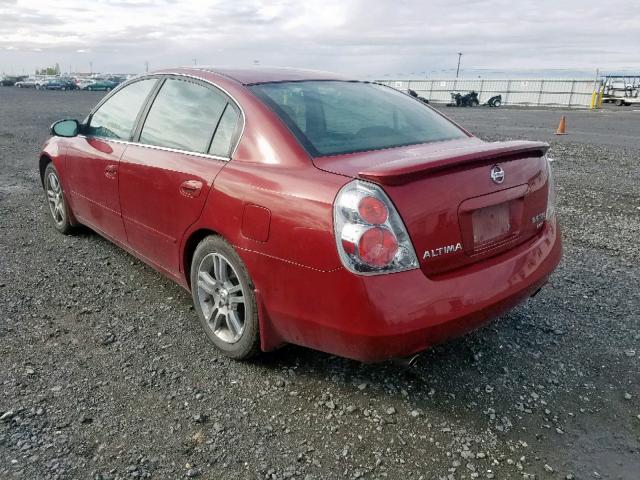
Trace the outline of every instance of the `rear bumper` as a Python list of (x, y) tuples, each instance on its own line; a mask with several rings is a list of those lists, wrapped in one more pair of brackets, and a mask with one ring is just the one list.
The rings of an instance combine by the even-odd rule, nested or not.
[[(538, 237), (508, 252), (434, 279), (427, 278), (420, 269), (394, 274), (364, 277), (352, 274), (344, 269), (320, 273), (281, 262), (274, 263), (270, 281), (255, 280), (256, 285), (268, 285), (266, 289), (260, 289), (262, 350), (270, 350), (285, 342), (301, 345), (361, 361), (370, 362), (411, 355), (450, 338), (461, 335), (480, 326), (510, 309), (530, 296), (544, 284), (561, 259), (562, 249), (560, 237), (555, 220), (546, 225)], [(274, 282), (273, 278), (280, 278), (286, 285)]]

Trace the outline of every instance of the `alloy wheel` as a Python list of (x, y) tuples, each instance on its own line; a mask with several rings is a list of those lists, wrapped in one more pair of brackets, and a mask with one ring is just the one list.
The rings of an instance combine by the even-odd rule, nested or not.
[(245, 329), (245, 298), (242, 286), (236, 271), (227, 259), (219, 253), (210, 253), (203, 258), (198, 268), (197, 283), (197, 298), (208, 327), (217, 338), (231, 345), (240, 339)]
[(66, 212), (64, 203), (64, 199), (60, 182), (57, 176), (54, 172), (50, 172), (47, 177), (47, 195), (49, 207), (54, 221), (58, 226), (64, 224), (66, 217)]

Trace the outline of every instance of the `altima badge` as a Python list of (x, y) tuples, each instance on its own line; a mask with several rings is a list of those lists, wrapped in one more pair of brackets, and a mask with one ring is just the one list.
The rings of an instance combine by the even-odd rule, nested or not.
[(490, 174), (490, 176), (494, 183), (499, 184), (503, 183), (505, 176), (504, 170), (498, 165), (494, 165), (491, 169)]
[(424, 260), (442, 255), (456, 252), (463, 249), (461, 243), (454, 244), (448, 245), (440, 247), (434, 249), (426, 250), (423, 255), (423, 260)]

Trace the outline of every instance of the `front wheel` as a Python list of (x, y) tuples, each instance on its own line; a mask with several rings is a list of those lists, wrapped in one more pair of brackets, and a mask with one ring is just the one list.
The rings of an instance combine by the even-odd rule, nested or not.
[(194, 253), (191, 265), (191, 287), (194, 306), (206, 334), (211, 342), (226, 356), (236, 359), (247, 359), (259, 352), (259, 330), (257, 306), (253, 285), (245, 266), (231, 245), (219, 236), (209, 236), (200, 242)]
[(64, 194), (57, 170), (50, 162), (45, 169), (44, 180), (44, 188), (48, 206), (54, 226), (58, 231), (64, 234), (68, 234), (72, 232), (73, 228), (69, 220), (69, 216)]
[(493, 102), (493, 106), (496, 107), (500, 107), (501, 103), (501, 101), (500, 100), (496, 100)]

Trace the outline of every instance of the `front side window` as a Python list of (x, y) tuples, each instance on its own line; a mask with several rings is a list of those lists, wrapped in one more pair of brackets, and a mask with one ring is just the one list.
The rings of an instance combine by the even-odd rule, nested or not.
[(184, 80), (172, 79), (167, 79), (155, 99), (144, 124), (140, 137), (140, 143), (201, 153), (207, 153), (215, 130), (227, 105), (227, 100), (223, 95), (201, 85)]
[(140, 109), (157, 81), (156, 79), (145, 79), (129, 84), (118, 91), (104, 103), (97, 110), (91, 117), (89, 125), (86, 130), (87, 135), (125, 140), (129, 140)]
[(338, 81), (303, 81), (257, 84), (252, 86), (252, 91), (279, 116), (312, 156), (321, 156), (342, 154), (454, 139), (466, 137), (465, 133), (452, 123), (421, 103), (391, 88), (371, 83)]

